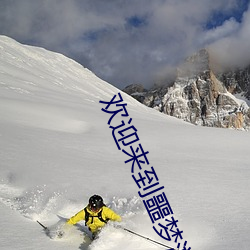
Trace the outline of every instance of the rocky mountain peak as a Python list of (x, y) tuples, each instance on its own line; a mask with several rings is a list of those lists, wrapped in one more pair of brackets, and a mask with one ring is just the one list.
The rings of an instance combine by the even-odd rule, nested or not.
[(243, 129), (250, 129), (250, 109), (245, 101), (237, 98), (232, 94), (241, 93), (247, 96), (250, 79), (249, 71), (245, 69), (237, 72), (233, 71), (224, 73), (216, 74), (212, 69), (210, 57), (208, 50), (203, 49), (189, 57), (178, 67), (176, 79), (171, 86), (167, 86), (155, 87), (148, 91), (140, 87), (140, 92), (137, 85), (137, 92), (128, 92), (128, 89), (123, 90), (128, 93), (144, 104), (168, 115), (171, 115), (197, 125), (228, 128)]
[(193, 77), (197, 75), (207, 74), (205, 73), (210, 70), (210, 65), (209, 54), (207, 50), (206, 49), (202, 49), (193, 55), (187, 58), (177, 69), (177, 77)]

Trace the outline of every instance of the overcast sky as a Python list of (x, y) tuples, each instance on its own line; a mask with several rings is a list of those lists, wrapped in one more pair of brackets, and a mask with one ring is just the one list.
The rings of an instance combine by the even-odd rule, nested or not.
[(132, 83), (141, 83), (148, 87), (151, 84), (165, 78), (170, 69), (176, 66), (179, 62), (199, 49), (211, 46), (219, 59), (225, 63), (250, 63), (250, 13), (249, 0), (0, 0), (0, 34), (13, 38), (22, 43), (39, 46), (53, 51), (60, 52), (74, 59), (92, 71), (101, 78), (120, 88)]

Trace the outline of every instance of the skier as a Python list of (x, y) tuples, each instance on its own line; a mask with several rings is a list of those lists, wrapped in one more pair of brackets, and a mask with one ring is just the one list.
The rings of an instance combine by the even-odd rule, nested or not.
[(105, 206), (105, 205), (101, 196), (97, 195), (94, 195), (89, 198), (89, 203), (86, 207), (70, 218), (67, 222), (67, 224), (73, 225), (80, 221), (81, 220), (85, 220), (85, 224), (89, 229), (92, 233), (93, 240), (96, 237), (101, 228), (105, 226), (105, 225), (109, 220), (121, 222), (121, 217), (109, 208)]

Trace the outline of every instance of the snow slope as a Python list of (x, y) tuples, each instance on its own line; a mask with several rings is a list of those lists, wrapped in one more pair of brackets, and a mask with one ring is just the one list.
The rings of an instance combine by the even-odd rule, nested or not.
[[(101, 111), (100, 100), (109, 101), (119, 90), (98, 78), (91, 72), (75, 62), (61, 55), (39, 48), (22, 45), (7, 37), (0, 36), (0, 198), (1, 224), (0, 249), (79, 249), (102, 250), (106, 249), (135, 250), (163, 249), (163, 248), (110, 225), (103, 230), (99, 238), (92, 244), (83, 233), (84, 227), (71, 227), (63, 239), (51, 239), (45, 235), (35, 220), (39, 220), (51, 227), (60, 222), (58, 216), (68, 218), (84, 207), (87, 203), (89, 196), (96, 193), (102, 195), (107, 205), (123, 216), (122, 225), (136, 232), (166, 244), (172, 243), (163, 240), (154, 232), (150, 219), (138, 194), (138, 189), (131, 176), (130, 167), (123, 162), (128, 158), (117, 148), (108, 125), (109, 115)], [(133, 125), (137, 128), (140, 141), (144, 148), (149, 151), (148, 158), (155, 169), (176, 217), (179, 221), (179, 228), (184, 231), (183, 235), (192, 249), (207, 250), (218, 249), (222, 250), (235, 249), (248, 250), (250, 245), (249, 232), (250, 185), (249, 152), (250, 136), (248, 132), (200, 127), (193, 126), (157, 112), (142, 105), (122, 92), (129, 114), (133, 119)]]

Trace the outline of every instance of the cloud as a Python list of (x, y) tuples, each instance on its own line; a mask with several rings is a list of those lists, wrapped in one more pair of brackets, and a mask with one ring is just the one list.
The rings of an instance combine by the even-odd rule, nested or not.
[[(242, 7), (237, 0), (199, 0), (182, 0), (178, 1), (172, 0), (135, 0), (131, 1), (117, 0), (74, 0), (70, 1), (64, 0), (51, 0), (37, 1), (29, 0), (15, 1), (1, 0), (0, 5), (0, 33), (7, 35), (21, 42), (44, 47), (65, 54), (81, 63), (103, 79), (121, 88), (131, 83), (141, 83), (148, 86), (155, 82), (164, 80), (173, 67), (186, 57), (201, 48), (212, 45), (213, 50), (225, 57), (226, 48), (234, 47), (238, 44), (242, 45), (243, 50), (249, 48), (245, 40), (249, 39), (249, 16), (247, 11), (241, 21), (233, 14)], [(222, 17), (223, 22), (218, 22), (218, 16)], [(208, 24), (213, 24), (213, 28), (208, 28)]]
[[(236, 67), (234, 66), (242, 67), (246, 66), (250, 64), (250, 55), (249, 57), (250, 45), (249, 41), (250, 39), (250, 9), (243, 14), (242, 22), (237, 24), (237, 27), (227, 34), (220, 39), (215, 39), (215, 41), (210, 44), (210, 51), (214, 54), (215, 59), (218, 63), (223, 65), (226, 67)], [(221, 29), (227, 29), (226, 24), (219, 28)]]
[(220, 26), (216, 26), (218, 27), (209, 30), (205, 30), (203, 33), (203, 34), (200, 39), (200, 43), (203, 44), (210, 44), (214, 42), (218, 41), (233, 34), (237, 33), (240, 27), (240, 25), (233, 17), (228, 20), (223, 21), (225, 22)]

